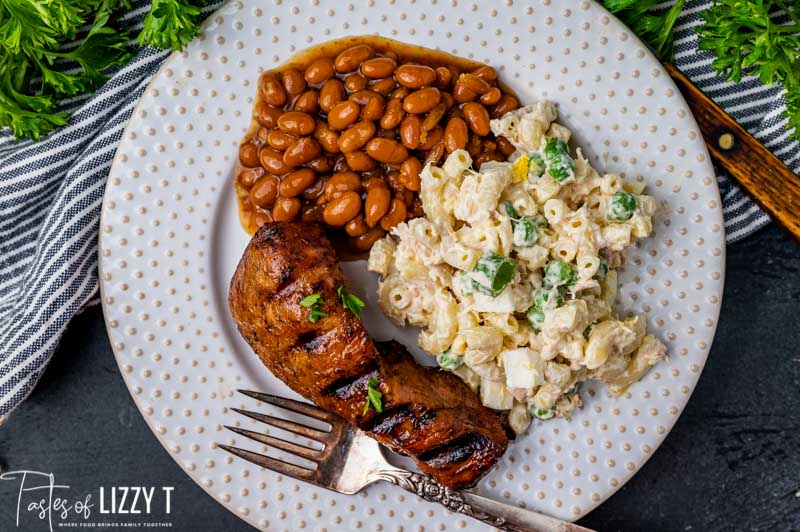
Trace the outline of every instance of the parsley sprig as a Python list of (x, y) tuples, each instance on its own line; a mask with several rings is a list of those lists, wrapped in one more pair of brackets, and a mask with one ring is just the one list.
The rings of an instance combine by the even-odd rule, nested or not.
[(699, 48), (713, 53), (717, 57), (711, 65), (728, 80), (737, 83), (745, 76), (754, 76), (767, 85), (781, 84), (785, 90), (783, 95), (787, 102), (786, 116), (789, 120), (787, 129), (794, 129), (793, 136), (800, 141), (800, 3), (782, 0), (714, 0), (713, 5), (698, 14), (706, 22), (696, 30), (699, 36)]
[(658, 12), (650, 11), (663, 0), (602, 0), (603, 6), (613, 13), (635, 33), (646, 42), (664, 59), (670, 61), (674, 57), (673, 36), (673, 28), (686, 0), (678, 0), (669, 10)]
[(377, 388), (380, 384), (377, 378), (371, 378), (368, 380), (367, 395), (367, 399), (364, 406), (363, 415), (366, 415), (371, 405), (377, 413), (382, 413), (383, 409), (382, 400), (382, 393)]
[(365, 306), (364, 302), (354, 294), (348, 293), (344, 286), (340, 286), (337, 291), (338, 294), (344, 307), (351, 311), (356, 317), (361, 318), (362, 310)]
[(328, 314), (320, 309), (325, 305), (325, 301), (322, 298), (321, 294), (316, 293), (307, 296), (300, 301), (300, 305), (306, 308), (310, 308), (311, 310), (308, 319), (311, 323), (316, 323), (320, 318), (328, 316)]

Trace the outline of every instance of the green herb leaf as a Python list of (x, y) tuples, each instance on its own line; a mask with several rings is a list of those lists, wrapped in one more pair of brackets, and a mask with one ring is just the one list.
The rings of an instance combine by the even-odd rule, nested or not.
[(762, 83), (770, 85), (781, 84), (785, 90), (783, 94), (787, 104), (785, 115), (788, 119), (787, 130), (793, 131), (792, 136), (800, 141), (800, 3), (780, 0), (715, 0), (712, 6), (698, 13), (706, 23), (697, 28), (700, 49), (709, 51), (716, 56), (712, 64), (719, 74), (729, 81), (738, 83), (745, 76), (757, 76)]
[(603, 6), (613, 13), (635, 33), (652, 47), (663, 59), (671, 61), (674, 55), (673, 40), (673, 28), (678, 17), (684, 6), (685, 0), (678, 0), (669, 10), (655, 12), (651, 11), (661, 0), (602, 0)]
[(143, 28), (138, 37), (139, 44), (149, 45), (164, 49), (182, 50), (193, 39), (201, 33), (197, 22), (202, 9), (181, 0), (153, 0), (150, 11), (143, 21)]
[(348, 293), (344, 286), (340, 286), (337, 291), (344, 307), (351, 311), (356, 317), (361, 318), (362, 310), (365, 306), (365, 303), (359, 298), (356, 295)]
[(316, 293), (305, 297), (300, 301), (300, 305), (304, 307), (309, 308), (313, 307), (319, 304), (325, 304), (320, 293)]
[(381, 392), (377, 389), (380, 383), (377, 378), (371, 378), (368, 380), (367, 395), (367, 399), (364, 406), (363, 415), (366, 415), (371, 405), (377, 413), (382, 413), (383, 409)]
[(516, 263), (513, 259), (493, 253), (489, 253), (479, 258), (472, 272), (483, 274), (487, 280), (488, 284), (483, 283), (473, 277), (473, 287), (478, 290), (491, 296), (495, 297), (501, 293), (512, 281), (516, 270)]

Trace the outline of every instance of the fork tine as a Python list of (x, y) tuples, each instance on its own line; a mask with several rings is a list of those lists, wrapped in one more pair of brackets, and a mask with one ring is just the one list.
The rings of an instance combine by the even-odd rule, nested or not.
[(312, 481), (315, 471), (277, 459), (242, 449), (221, 444), (217, 444), (217, 446), (228, 452), (257, 465), (288, 476), (301, 480), (308, 481)]
[(282, 450), (297, 456), (313, 461), (319, 460), (321, 453), (318, 451), (292, 442), (264, 434), (226, 425), (225, 428), (245, 437), (275, 448)]
[(337, 417), (313, 405), (307, 403), (286, 398), (254, 391), (238, 389), (238, 391), (243, 394), (252, 398), (301, 414), (320, 420), (328, 422), (333, 422)]
[(323, 431), (298, 423), (267, 415), (232, 407), (233, 410), (254, 420), (289, 431), (294, 433), (320, 442), (324, 442), (326, 437), (331, 433)]

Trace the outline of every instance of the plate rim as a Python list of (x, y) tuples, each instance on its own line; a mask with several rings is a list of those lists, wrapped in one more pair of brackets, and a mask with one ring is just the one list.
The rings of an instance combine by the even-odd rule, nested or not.
[[(126, 388), (140, 415), (158, 442), (181, 470), (214, 501), (218, 503), (242, 521), (255, 528), (260, 528), (249, 516), (242, 515), (231, 503), (221, 500), (196, 474), (184, 466), (159, 433), (150, 417), (146, 415), (123, 366), (120, 351), (112, 340), (112, 330), (109, 321), (102, 254), (106, 237), (103, 229), (111, 196), (108, 180), (121, 163), (119, 144), (124, 141), (138, 112), (145, 102), (141, 96), (134, 106), (123, 130), (109, 169), (102, 200), (98, 236), (98, 282), (103, 320), (116, 363)], [(605, 491), (599, 499), (584, 507), (579, 516), (571, 516), (562, 520), (569, 522), (575, 522), (585, 517), (622, 489), (647, 463), (664, 443), (691, 400), (707, 363), (717, 332), (725, 290), (727, 245), (721, 197), (716, 175), (707, 146), (704, 141), (702, 148), (706, 156), (705, 166), (709, 168), (713, 180), (713, 189), (720, 206), (719, 211), (721, 244), (719, 280), (720, 290), (718, 301), (713, 306), (714, 326), (694, 383), (678, 411), (670, 420), (664, 433), (650, 453), (645, 454), (644, 458), (631, 473), (620, 478), (617, 486)], [(597, 0), (589, 0), (592, 5), (629, 33), (633, 44), (640, 44), (646, 53), (656, 64), (662, 75), (667, 77), (672, 88), (689, 111), (688, 116), (691, 126), (700, 131), (696, 118), (684, 96), (651, 48), (620, 20)], [(152, 75), (143, 92), (142, 97), (179, 56), (192, 53), (186, 49), (182, 51), (173, 51)], [(216, 24), (215, 18), (232, 5), (246, 3), (241, 0), (228, 0), (207, 16), (200, 26), (202, 34)], [(303, 47), (294, 52), (287, 60), (308, 47)], [(336, 39), (318, 42), (314, 46)], [(393, 35), (390, 39), (397, 40)]]

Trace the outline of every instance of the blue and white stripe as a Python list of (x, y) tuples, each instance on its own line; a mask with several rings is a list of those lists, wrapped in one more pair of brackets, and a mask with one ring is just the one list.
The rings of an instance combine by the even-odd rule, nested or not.
[[(72, 98), (61, 105), (74, 113), (68, 125), (40, 142), (16, 142), (6, 133), (0, 135), (0, 416), (6, 415), (28, 395), (38, 380), (70, 319), (97, 298), (97, 241), (103, 189), (116, 147), (139, 96), (168, 53), (145, 48), (127, 65), (119, 69), (95, 95)], [(762, 87), (756, 80), (747, 80), (736, 87), (714, 76), (710, 54), (695, 52), (696, 37), (691, 28), (700, 23), (697, 12), (708, 5), (707, 1), (689, 0), (676, 28), (676, 64), (793, 169), (800, 173), (800, 146), (786, 134), (779, 89)], [(767, 223), (770, 219), (723, 175), (719, 179), (725, 209), (726, 227), (729, 241), (740, 239)], [(139, 0), (126, 17), (134, 32), (146, 11), (147, 1)], [(216, 2), (205, 9), (210, 12), (222, 2)]]

